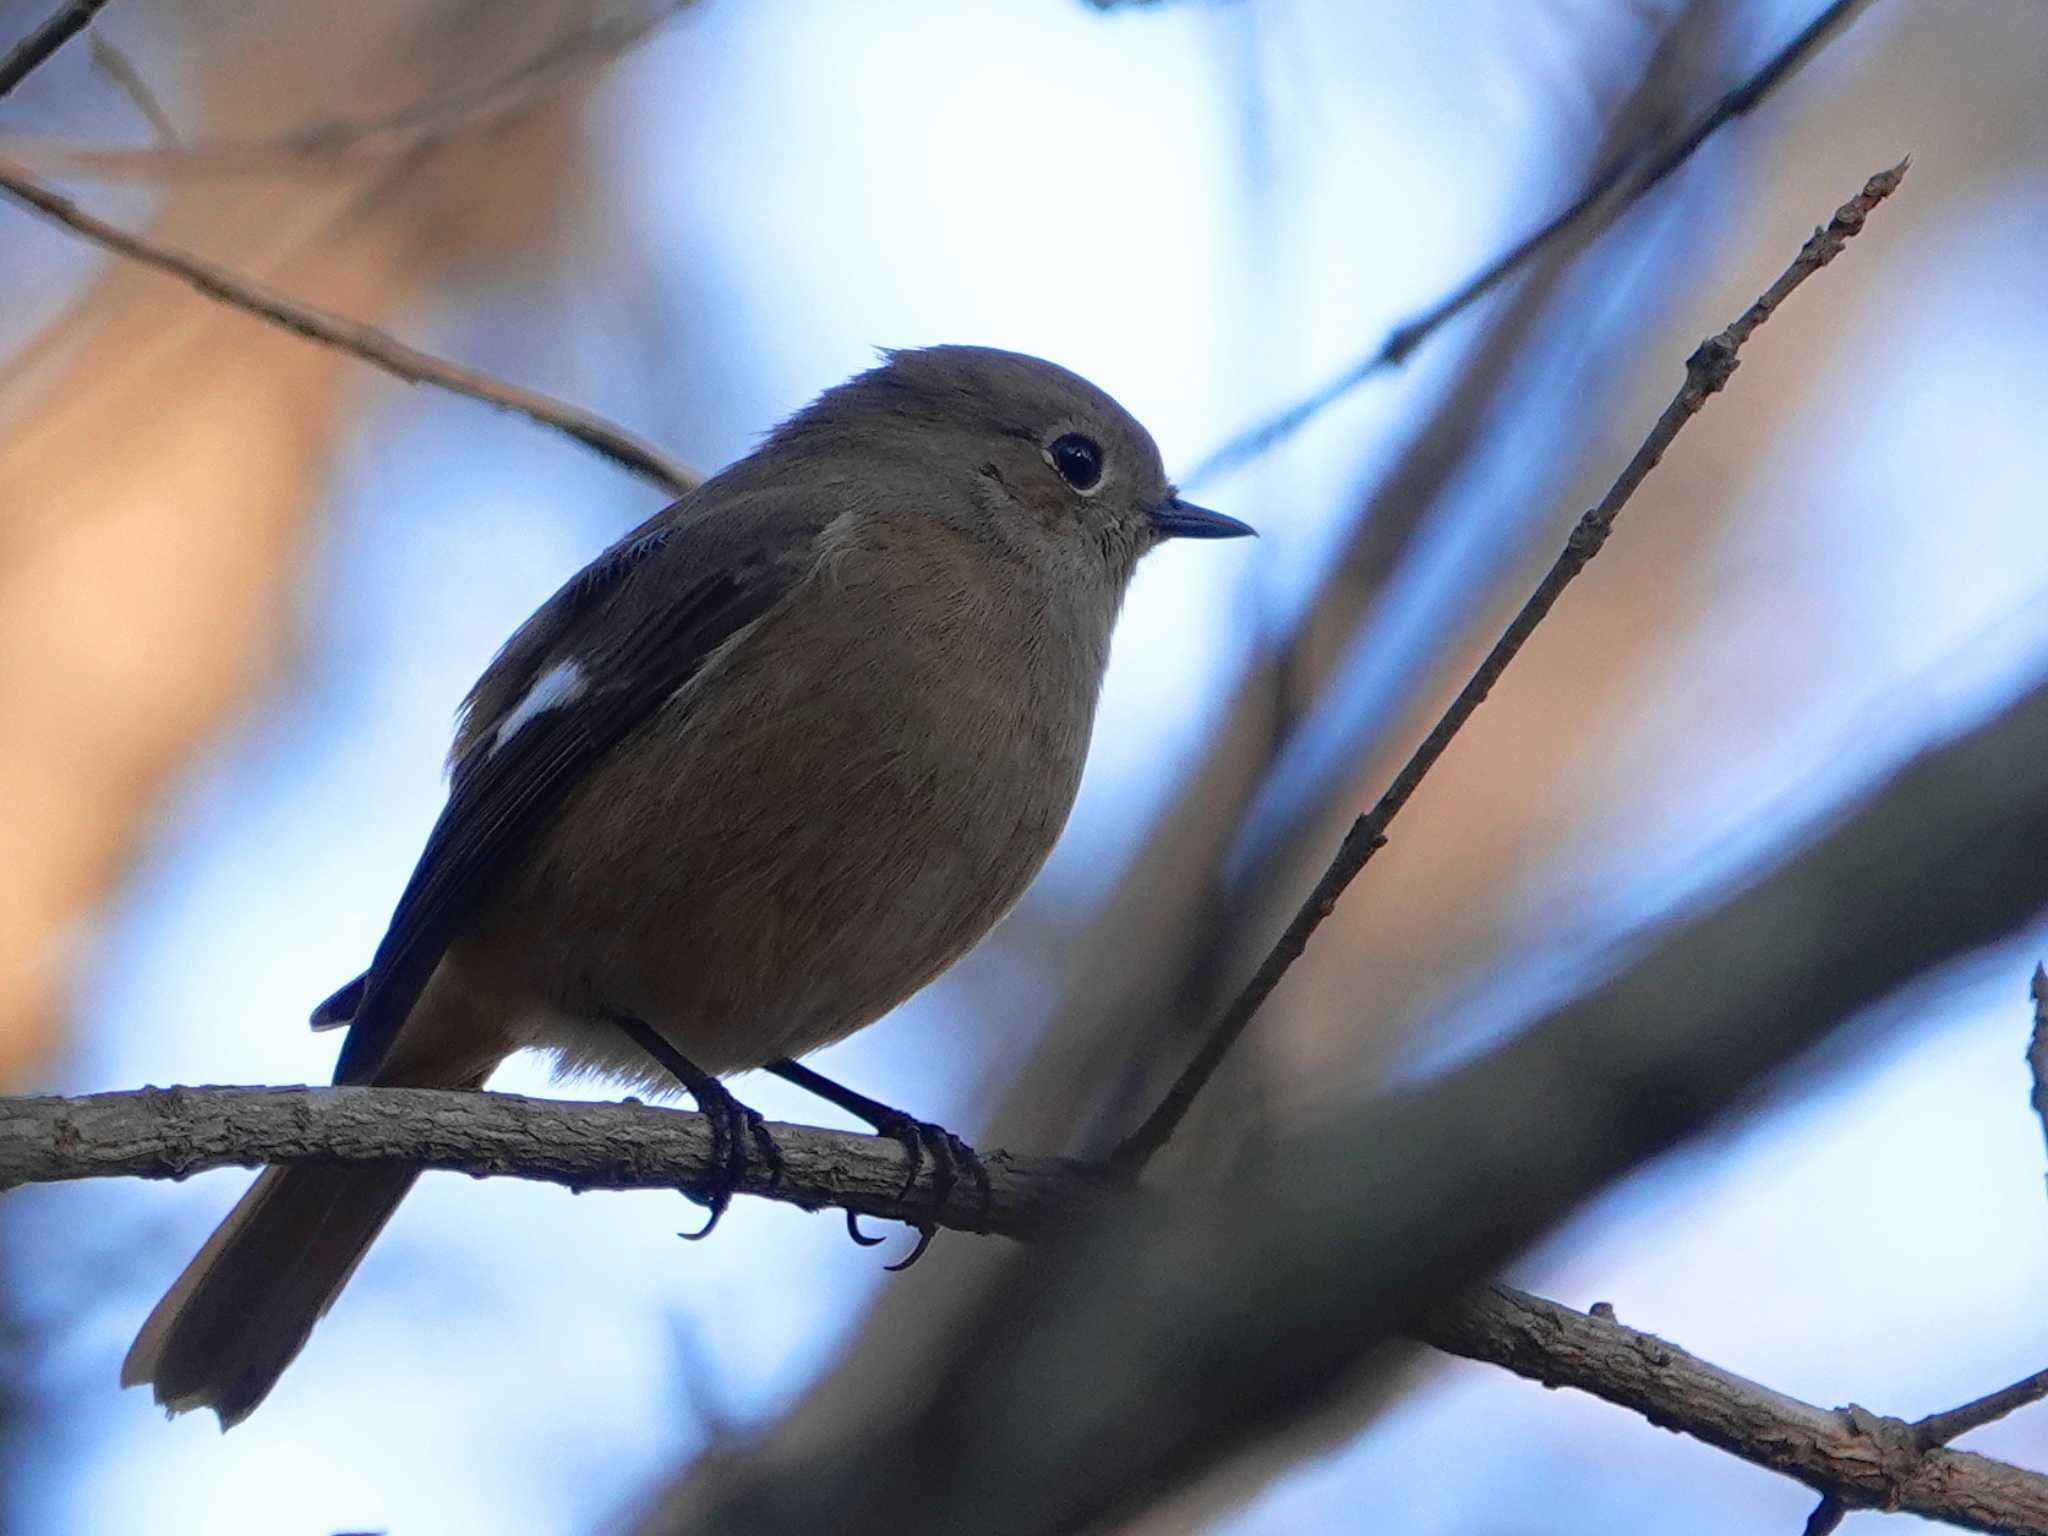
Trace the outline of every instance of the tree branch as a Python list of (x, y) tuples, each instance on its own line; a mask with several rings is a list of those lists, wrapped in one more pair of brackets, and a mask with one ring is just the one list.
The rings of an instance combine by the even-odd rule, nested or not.
[(0, 99), (8, 95), (73, 37), (86, 28), (108, 0), (67, 0), (62, 6), (0, 59)]
[(519, 387), (413, 348), (375, 327), (324, 311), (203, 258), (156, 242), (96, 218), (34, 180), (22, 166), (0, 158), (0, 191), (74, 234), (106, 250), (185, 281), (202, 294), (307, 339), (345, 351), (408, 383), (430, 385), (506, 410), (562, 434), (674, 494), (684, 494), (701, 482), (699, 474), (626, 429), (555, 397)]
[[(712, 1132), (703, 1115), (637, 1103), (585, 1103), (454, 1089), (209, 1087), (154, 1088), (71, 1097), (0, 1098), (0, 1191), (24, 1184), (119, 1176), (179, 1179), (212, 1169), (306, 1162), (415, 1165), (425, 1168), (554, 1182), (576, 1190), (700, 1188), (716, 1171)], [(1030, 1239), (1075, 1216), (1103, 1186), (1101, 1174), (1071, 1160), (986, 1154), (992, 1190), (985, 1212), (970, 1180), (935, 1202), (930, 1159), (912, 1180), (904, 1148), (892, 1138), (781, 1124), (770, 1128), (787, 1165), (778, 1181), (750, 1165), (739, 1191), (807, 1208), (836, 1207), (871, 1216)]]
[(1568, 586), (1599, 552), (1623, 508), (1681, 431), (1739, 367), (1738, 350), (1800, 284), (1831, 262), (1861, 229), (1869, 213), (1899, 188), (1909, 164), (1905, 161), (1876, 175), (1809, 238), (1787, 270), (1727, 328), (1702, 343), (1688, 360), (1682, 386), (1598, 505), (1583, 515), (1547, 574), (1376, 804), (1354, 821), (1327, 869), (1247, 983), (1226, 1007), (1191, 1063), (1144, 1122), (1113, 1153), (1112, 1163), (1135, 1175), (1166, 1144), (1227, 1055), (1357, 875), (1385, 843), (1387, 829)]
[(180, 141), (181, 136), (145, 107), (163, 142), (147, 148), (57, 141), (38, 136), (8, 135), (0, 154), (15, 154), (37, 167), (101, 179), (169, 180), (192, 175), (299, 173), (335, 160), (385, 158), (467, 135), (486, 133), (535, 108), (588, 73), (618, 61), (695, 1), (658, 0), (627, 15), (604, 15), (552, 41), (523, 62), (482, 85), (435, 94), (376, 116), (318, 120), (268, 139)]
[(1923, 1450), (1943, 1446), (1961, 1436), (2005, 1417), (2048, 1396), (2048, 1370), (2043, 1370), (1956, 1408), (1925, 1416), (1909, 1425), (1916, 1442)]
[[(1894, 1485), (1883, 1508), (1905, 1508), (1897, 1485), (1914, 1476), (1932, 1453), (1957, 1438), (2048, 1396), (2048, 1371), (2043, 1371), (1951, 1410), (1929, 1415), (1909, 1424), (1895, 1419), (1881, 1418), (1854, 1404), (1840, 1411), (1859, 1433), (1886, 1451)], [(1849, 1491), (1828, 1489), (1805, 1523), (1804, 1536), (1824, 1536), (1838, 1528), (1854, 1506)]]
[[(1845, 1512), (1855, 1508), (1898, 1510), (1978, 1531), (2048, 1532), (2048, 1477), (1975, 1454), (1939, 1448), (1960, 1429), (1926, 1441), (1923, 1428), (1949, 1417), (1941, 1414), (1913, 1425), (1855, 1408), (1826, 1410), (1712, 1365), (1656, 1336), (1503, 1286), (1492, 1286), (1429, 1312), (1415, 1335), (1447, 1353), (1502, 1367), (1550, 1387), (1572, 1387), (1638, 1413), (1653, 1423), (1804, 1483)], [(2009, 1411), (2029, 1380), (1981, 1402)]]
[[(2048, 1396), (2048, 1369), (1948, 1411), (1929, 1415), (1904, 1427), (1914, 1449), (1923, 1452), (1942, 1446), (1961, 1436)], [(2048, 1135), (2048, 971), (2037, 963), (2030, 988), (2036, 1009), (2027, 1057), (2033, 1078), (2032, 1106)], [(1810, 1514), (1802, 1536), (1827, 1536), (1839, 1527), (1851, 1507), (1843, 1493), (1828, 1490)]]
[[(1101, 1529), (1148, 1507), (1377, 1378), (1389, 1344), (1443, 1298), (1479, 1282), (1617, 1178), (1687, 1141), (1870, 1006), (1926, 972), (2007, 936), (2048, 909), (2048, 715), (2046, 681), (1979, 726), (1921, 755), (1757, 883), (1666, 927), (1639, 960), (1466, 1065), (1280, 1140), (1226, 1183), (1104, 1205), (1006, 1269), (961, 1330), (947, 1363), (923, 1398), (771, 1459), (737, 1458), (675, 1485), (641, 1530), (907, 1536), (995, 1528), (1021, 1536)], [(1946, 1518), (1977, 1520), (1962, 1504)]]
[(1571, 203), (1447, 297), (1393, 330), (1376, 352), (1306, 398), (1233, 438), (1205, 458), (1187, 478), (1191, 485), (1254, 458), (1302, 427), (1317, 414), (1378, 373), (1400, 366), (1431, 334), (1499, 286), (1544, 248), (1577, 228), (1613, 199), (1626, 208), (1666, 179), (1725, 124), (1751, 111), (1819, 51), (1822, 45), (1848, 25), (1871, 0), (1834, 0), (1788, 43), (1734, 89), (1724, 94), (1667, 148), (1640, 143), (1595, 172)]
[[(117, 1176), (178, 1179), (217, 1168), (300, 1162), (370, 1165), (399, 1162), (435, 1169), (558, 1183), (574, 1189), (690, 1189), (713, 1171), (712, 1134), (702, 1115), (637, 1104), (568, 1102), (502, 1094), (420, 1089), (196, 1087), (0, 1100), (0, 1186)], [(2048, 1478), (1982, 1457), (1938, 1450), (1942, 1442), (2043, 1395), (2048, 1373), (1914, 1425), (1810, 1405), (1711, 1365), (1654, 1336), (1505, 1287), (1488, 1287), (1428, 1312), (1414, 1336), (1445, 1353), (1496, 1365), (1545, 1385), (1574, 1387), (1855, 1507), (1898, 1508), (1973, 1528), (2048, 1532)], [(1083, 1219), (1091, 1206), (1115, 1193), (1099, 1170), (1061, 1159), (989, 1154), (990, 1199), (985, 1212), (972, 1190), (958, 1189), (935, 1203), (928, 1164), (906, 1193), (907, 1158), (894, 1139), (779, 1124), (772, 1131), (787, 1164), (776, 1186), (750, 1168), (743, 1191), (807, 1208), (826, 1206), (1032, 1241)]]
[(176, 151), (181, 147), (181, 137), (169, 114), (135, 62), (121, 49), (107, 39), (103, 30), (94, 30), (87, 36), (89, 55), (93, 63), (126, 97), (156, 136), (159, 150)]

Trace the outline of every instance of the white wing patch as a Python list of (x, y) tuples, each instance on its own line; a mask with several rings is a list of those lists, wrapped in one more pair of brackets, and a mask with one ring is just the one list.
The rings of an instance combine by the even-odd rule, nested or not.
[(543, 713), (570, 705), (586, 691), (586, 680), (574, 660), (564, 660), (556, 664), (540, 676), (499, 725), (494, 735), (491, 751), (494, 755), (524, 726)]

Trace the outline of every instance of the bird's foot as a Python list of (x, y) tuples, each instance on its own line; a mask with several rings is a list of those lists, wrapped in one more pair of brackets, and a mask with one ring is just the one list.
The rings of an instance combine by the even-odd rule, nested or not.
[[(894, 1138), (904, 1149), (910, 1166), (898, 1197), (907, 1197), (916, 1186), (928, 1160), (932, 1166), (932, 1202), (942, 1207), (966, 1176), (978, 1189), (978, 1214), (985, 1215), (992, 1195), (988, 1172), (972, 1146), (942, 1127), (899, 1112), (891, 1112), (874, 1124), (877, 1134)], [(935, 1223), (927, 1220), (910, 1223), (918, 1233), (917, 1244), (906, 1258), (885, 1268), (891, 1272), (901, 1272), (917, 1262), (930, 1246), (938, 1229)], [(848, 1234), (861, 1246), (873, 1246), (884, 1239), (861, 1230), (857, 1213), (848, 1211)]]
[(709, 1214), (699, 1231), (678, 1234), (692, 1241), (708, 1237), (723, 1216), (757, 1154), (771, 1189), (781, 1181), (786, 1165), (760, 1114), (737, 1101), (716, 1077), (697, 1066), (668, 1039), (641, 1018), (619, 1014), (611, 1021), (689, 1092), (712, 1126), (713, 1145), (710, 1172), (698, 1185), (682, 1189), (685, 1196), (707, 1207)]
[[(870, 1125), (877, 1134), (895, 1139), (904, 1147), (910, 1167), (898, 1198), (907, 1197), (914, 1189), (928, 1159), (933, 1165), (934, 1204), (942, 1208), (964, 1174), (974, 1180), (979, 1192), (978, 1222), (986, 1217), (992, 1192), (986, 1168), (970, 1146), (940, 1126), (921, 1120), (854, 1091), (791, 1059), (768, 1062), (767, 1070), (833, 1104)], [(900, 1272), (923, 1256), (937, 1230), (935, 1222), (910, 1222), (920, 1235), (917, 1245), (906, 1259), (887, 1268)], [(848, 1235), (860, 1246), (873, 1246), (884, 1240), (862, 1230), (857, 1212), (847, 1212)]]
[(707, 1208), (707, 1219), (697, 1231), (678, 1234), (692, 1242), (709, 1236), (718, 1224), (757, 1158), (771, 1188), (780, 1182), (786, 1164), (760, 1113), (741, 1103), (715, 1078), (704, 1077), (686, 1085), (701, 1111), (711, 1123), (713, 1142), (710, 1175), (700, 1184), (682, 1189), (683, 1194)]

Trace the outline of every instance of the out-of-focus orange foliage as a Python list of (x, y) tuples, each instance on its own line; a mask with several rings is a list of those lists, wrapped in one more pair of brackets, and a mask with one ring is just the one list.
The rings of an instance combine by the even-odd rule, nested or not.
[[(363, 364), (201, 299), (166, 278), (115, 262), (46, 326), (37, 369), (0, 376), (0, 764), (0, 1070), (0, 1087), (32, 1085), (61, 1046), (68, 980), (95, 913), (146, 838), (168, 782), (217, 727), (273, 678), (294, 647), (290, 591), (346, 407), (369, 375)], [(390, 321), (466, 263), (516, 261), (559, 238), (573, 217), (580, 79), (533, 75), (499, 93), (492, 87), (588, 35), (597, 0), (554, 0), (512, 7), (419, 0), (371, 0), (345, 9), (196, 5), (185, 11), (193, 120), (177, 125), (192, 144), (268, 144), (325, 125), (387, 120), (396, 127), (326, 151), (265, 156), (268, 172), (224, 171), (206, 155), (161, 157), (163, 200), (146, 231), (362, 321)], [(467, 114), (461, 133), (439, 133), (419, 105), (466, 102), (502, 109)], [(37, 79), (15, 99), (32, 106)]]

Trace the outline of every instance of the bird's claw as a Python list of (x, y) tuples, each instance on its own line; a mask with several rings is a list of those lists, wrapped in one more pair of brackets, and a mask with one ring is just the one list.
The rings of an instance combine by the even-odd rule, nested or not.
[[(898, 1198), (907, 1198), (915, 1188), (928, 1160), (932, 1163), (931, 1194), (934, 1207), (943, 1207), (964, 1176), (972, 1179), (978, 1191), (978, 1211), (985, 1215), (992, 1194), (987, 1170), (972, 1147), (945, 1128), (901, 1114), (877, 1129), (877, 1133), (893, 1138), (904, 1148), (909, 1168)], [(931, 1245), (938, 1229), (935, 1222), (925, 1220), (909, 1223), (918, 1233), (918, 1241), (908, 1257), (884, 1267), (889, 1272), (902, 1272), (917, 1262)], [(849, 1230), (855, 1241), (869, 1247), (879, 1240), (859, 1231), (856, 1218), (849, 1212)]]
[[(699, 1188), (684, 1188), (685, 1196), (705, 1206), (709, 1216), (697, 1231), (677, 1234), (686, 1240), (697, 1241), (709, 1236), (724, 1215), (756, 1154), (766, 1170), (770, 1187), (780, 1182), (785, 1168), (784, 1160), (758, 1111), (740, 1103), (715, 1078), (689, 1084), (689, 1090), (711, 1125), (713, 1141), (710, 1175)], [(755, 1150), (751, 1155), (747, 1143), (751, 1142)]]
[(849, 1209), (845, 1212), (848, 1234), (853, 1242), (862, 1247), (874, 1247), (886, 1241), (885, 1236), (866, 1233), (860, 1226), (860, 1213)]

